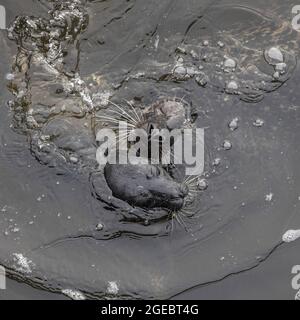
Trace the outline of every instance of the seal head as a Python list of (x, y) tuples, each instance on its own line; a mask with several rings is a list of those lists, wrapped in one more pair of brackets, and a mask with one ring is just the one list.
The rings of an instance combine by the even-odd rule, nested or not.
[(161, 208), (177, 211), (181, 209), (184, 205), (184, 200), (188, 193), (188, 190), (172, 179), (168, 173), (161, 167), (148, 164), (134, 165), (107, 164), (104, 171), (106, 180), (109, 187), (112, 190), (113, 196), (129, 203), (130, 205), (148, 209)]

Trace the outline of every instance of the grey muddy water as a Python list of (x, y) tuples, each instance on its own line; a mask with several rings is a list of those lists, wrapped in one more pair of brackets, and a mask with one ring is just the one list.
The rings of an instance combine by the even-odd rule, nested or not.
[[(28, 0), (20, 2), (2, 1), (9, 16), (8, 31), (1, 31), (1, 123), (0, 222), (1, 230), (0, 263), (6, 267), (10, 276), (36, 287), (65, 294), (75, 299), (90, 298), (168, 298), (194, 286), (215, 281), (234, 273), (249, 269), (266, 259), (282, 242), (282, 236), (288, 229), (300, 229), (299, 206), (299, 95), (298, 85), (300, 73), (297, 65), (300, 35), (291, 26), (293, 1), (194, 1), (190, 0), (164, 1), (41, 1)], [(132, 108), (141, 115), (149, 106), (162, 104), (167, 101), (181, 103), (189, 109), (194, 117), (190, 124), (205, 129), (205, 171), (183, 208), (170, 214), (166, 209), (140, 208), (122, 199), (122, 191), (114, 198), (107, 175), (97, 167), (95, 160), (97, 145), (95, 139), (96, 130), (109, 124), (103, 120), (116, 105), (132, 115)], [(120, 184), (131, 180), (121, 172)]]

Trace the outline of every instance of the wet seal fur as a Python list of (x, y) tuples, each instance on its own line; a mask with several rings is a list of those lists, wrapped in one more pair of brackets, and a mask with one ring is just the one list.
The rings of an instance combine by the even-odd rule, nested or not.
[(187, 189), (186, 189), (170, 177), (168, 173), (160, 167), (152, 165), (113, 165), (107, 164), (104, 171), (107, 182), (115, 197), (125, 200), (131, 205), (143, 208), (163, 208), (176, 211), (180, 210), (184, 205), (184, 200), (188, 193)]
[[(184, 184), (174, 179), (173, 174), (174, 169), (172, 165), (168, 166), (146, 164), (134, 165), (107, 164), (104, 169), (104, 175), (106, 182), (112, 193), (112, 197), (125, 201), (132, 206), (147, 209), (154, 209), (158, 208), (173, 211), (179, 211), (184, 207), (186, 198), (189, 193), (188, 187)], [(145, 129), (150, 137), (153, 129), (182, 129), (191, 126), (196, 115), (191, 113), (189, 104), (179, 99), (164, 98), (147, 107), (139, 113), (134, 106), (130, 105), (131, 111), (124, 110), (124, 114), (117, 111), (119, 117), (113, 112), (117, 110), (109, 110), (107, 116), (103, 116), (103, 119), (110, 119), (109, 124), (117, 125), (119, 121), (127, 121), (131, 124), (133, 128), (141, 128)], [(102, 198), (101, 192), (95, 191), (100, 198)], [(114, 105), (117, 109), (121, 109), (119, 105)], [(101, 120), (102, 115), (97, 118)]]
[[(142, 167), (124, 166), (109, 166), (98, 169), (95, 164), (96, 142), (93, 138), (92, 114), (97, 113), (89, 99), (88, 92), (84, 82), (80, 79), (79, 75), (66, 72), (63, 62), (59, 57), (59, 46), (55, 55), (43, 55), (39, 47), (31, 52), (32, 40), (28, 35), (26, 39), (26, 48), (19, 48), (13, 68), (15, 78), (9, 85), (11, 91), (16, 97), (13, 106), (15, 113), (16, 127), (21, 128), (30, 137), (31, 151), (38, 161), (51, 167), (75, 168), (80, 172), (92, 176), (92, 183), (94, 195), (99, 199), (105, 199), (106, 203), (116, 204), (117, 208), (139, 207), (145, 209), (155, 209), (180, 210), (184, 205), (184, 199), (187, 193), (184, 187), (174, 179), (168, 170), (160, 166), (146, 166)], [(168, 129), (183, 128), (188, 120), (189, 109), (181, 99), (161, 99), (141, 111), (131, 110), (132, 115), (137, 115), (136, 121), (131, 124), (137, 128), (143, 128), (147, 130), (166, 128)], [(19, 25), (23, 20), (17, 19), (10, 31), (11, 36), (18, 44), (22, 38), (22, 32), (20, 35)], [(58, 32), (58, 39), (51, 38), (49, 33), (49, 41), (61, 43), (64, 39), (64, 32)], [(32, 26), (28, 26), (28, 32), (37, 27), (43, 27), (40, 20), (34, 19)], [(82, 31), (86, 29), (85, 15), (78, 23)], [(115, 115), (111, 118), (117, 122), (119, 118)], [(103, 114), (103, 110), (99, 110), (100, 119)], [(101, 181), (101, 187), (97, 189), (99, 185), (97, 181)], [(77, 33), (71, 34), (76, 38)], [(102, 127), (103, 121), (99, 121)]]

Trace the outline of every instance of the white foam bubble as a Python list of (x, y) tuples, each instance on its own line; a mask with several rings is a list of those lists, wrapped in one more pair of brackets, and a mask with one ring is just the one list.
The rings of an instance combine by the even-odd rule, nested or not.
[(230, 90), (238, 90), (239, 86), (238, 88), (238, 85), (236, 81), (230, 81), (227, 85), (227, 89)]
[(98, 223), (96, 227), (97, 232), (98, 231), (102, 231), (104, 227), (105, 226), (101, 223)]
[(14, 80), (15, 76), (13, 75), (15, 74), (10, 73), (6, 74), (6, 80), (10, 81)]
[(274, 194), (273, 193), (269, 193), (271, 194), (267, 194), (265, 197), (265, 199), (267, 202), (271, 202), (273, 200)]
[(232, 144), (229, 140), (225, 140), (223, 144), (223, 148), (226, 150), (231, 150), (232, 148)]
[(280, 49), (276, 48), (277, 47), (273, 47), (271, 48), (265, 52), (265, 55), (267, 62), (273, 65), (284, 62), (284, 58), (283, 54)]
[(80, 291), (69, 289), (63, 289), (61, 292), (65, 295), (72, 299), (73, 300), (86, 300), (86, 298)]
[(107, 288), (107, 292), (108, 294), (117, 295), (119, 291), (119, 287), (117, 282), (115, 281), (112, 281), (108, 282)]
[(288, 230), (283, 236), (282, 238), (283, 242), (289, 243), (294, 241), (300, 238), (300, 230)]
[(277, 65), (276, 63), (275, 70), (277, 71), (281, 71), (279, 72), (285, 71), (287, 67), (286, 63), (278, 63)]
[(159, 44), (160, 40), (160, 36), (158, 34), (155, 39), (154, 46), (157, 51)]
[(214, 165), (212, 166), (219, 166), (221, 163), (221, 159), (220, 158), (216, 158), (214, 159), (212, 164)]
[(231, 130), (234, 131), (237, 129), (238, 129), (239, 118), (234, 118), (228, 125)]
[(224, 67), (227, 68), (232, 68), (232, 69), (236, 68), (236, 61), (230, 58), (229, 58), (225, 60), (224, 63)]
[(14, 267), (15, 267), (16, 270), (21, 272), (24, 273), (32, 273), (32, 269), (34, 266), (33, 262), (23, 255), (24, 254), (18, 253), (13, 253), (13, 259), (15, 263)]
[(280, 79), (280, 74), (277, 70), (273, 75), (273, 78), (276, 80)]
[(203, 191), (207, 189), (208, 187), (208, 183), (206, 179), (199, 179), (197, 183), (197, 185), (199, 189), (199, 190)]
[(258, 127), (262, 127), (264, 124), (264, 120), (260, 119), (256, 119), (253, 123), (253, 126)]

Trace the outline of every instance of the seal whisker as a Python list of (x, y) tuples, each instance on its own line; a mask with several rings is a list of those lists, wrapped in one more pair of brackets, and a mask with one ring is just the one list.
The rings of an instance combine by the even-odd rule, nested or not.
[(185, 228), (185, 231), (189, 233), (192, 237), (192, 238), (196, 238), (195, 237), (192, 231), (186, 224), (184, 221), (184, 217), (179, 211), (178, 216), (178, 218), (179, 216)]
[(188, 183), (191, 179), (193, 176), (187, 176), (184, 180), (183, 182), (186, 183)]
[(181, 210), (181, 213), (185, 215), (186, 216), (190, 215), (192, 212), (190, 211), (185, 210)]
[(121, 138), (117, 140), (118, 143), (122, 142), (126, 140), (127, 140), (128, 136), (123, 136), (125, 137), (119, 137)]
[(185, 230), (185, 228), (180, 221), (177, 215), (175, 215), (175, 218), (181, 227), (182, 226)]
[(174, 212), (172, 212), (171, 215), (172, 215), (171, 218), (171, 235), (174, 231)]
[(188, 207), (184, 207), (186, 208), (183, 208), (179, 211), (187, 215), (194, 215), (194, 213), (192, 209)]
[(199, 192), (195, 190), (193, 191), (189, 191), (188, 195), (186, 197), (186, 203), (192, 202), (195, 197), (198, 193)]
[(131, 119), (129, 118), (124, 114), (122, 114), (115, 110), (110, 110), (110, 113), (112, 113), (119, 117), (120, 118), (116, 118), (116, 122), (126, 121), (127, 122), (131, 124), (133, 124)]
[(180, 99), (180, 103), (182, 103), (184, 100), (187, 94), (186, 94)]
[(187, 181), (186, 180), (182, 183), (190, 190), (198, 190), (198, 183), (197, 179), (201, 176), (198, 176), (194, 178)]
[(96, 117), (97, 119), (110, 120), (111, 122), (118, 123), (118, 120), (114, 118), (107, 116), (103, 115), (99, 116), (101, 115), (96, 115)]
[(120, 133), (119, 132), (118, 137), (128, 136), (126, 137), (130, 136), (130, 132), (122, 132), (124, 133)]
[(109, 100), (109, 104), (110, 103), (120, 110), (120, 111), (125, 113), (136, 125), (137, 123), (137, 121), (129, 114), (123, 109), (121, 107)]
[(194, 188), (195, 189), (191, 188), (189, 190), (189, 195), (195, 195), (200, 191), (198, 189)]
[(194, 185), (184, 185), (188, 188), (190, 194), (191, 193), (197, 193), (199, 191), (197, 187)]
[(179, 211), (177, 215), (178, 221), (181, 221), (181, 225), (182, 225), (186, 232), (190, 232), (190, 230), (187, 226), (184, 220), (183, 219), (183, 218), (180, 212)]
[(137, 118), (138, 122), (141, 122), (141, 120), (133, 105), (128, 101), (125, 99), (124, 99), (127, 104), (131, 107)]
[(192, 189), (197, 190), (197, 184), (194, 182), (188, 183), (186, 182), (184, 183), (186, 187), (187, 186), (189, 189), (194, 190)]
[(128, 140), (128, 137), (123, 137), (116, 142), (119, 143), (119, 144), (123, 142)]
[(109, 121), (117, 124), (118, 121), (116, 121), (118, 120), (107, 116), (98, 116), (97, 114), (96, 118), (98, 119), (107, 120)]
[(199, 178), (199, 175), (195, 176), (190, 176), (186, 182), (191, 183), (195, 181), (195, 180)]
[(187, 182), (191, 180), (193, 176), (187, 176), (185, 180), (185, 182)]
[(110, 130), (111, 129), (118, 131), (119, 130), (119, 126), (110, 126)]
[[(106, 115), (98, 115), (95, 117), (102, 119), (100, 118), (106, 119), (110, 119), (114, 121), (116, 123), (120, 122), (121, 121), (123, 120), (119, 118), (120, 119), (116, 118), (113, 118), (113, 114), (112, 116)], [(130, 123), (128, 125), (132, 126), (136, 127), (135, 126), (129, 118), (126, 118), (126, 116), (124, 116), (124, 119), (128, 122)], [(111, 112), (115, 111), (113, 110), (109, 111)]]
[(119, 144), (123, 142), (128, 140), (128, 136), (124, 136), (122, 137), (116, 141), (118, 142), (116, 143), (120, 143)]
[(174, 163), (176, 159), (178, 163), (182, 162), (178, 160), (182, 160), (180, 159), (179, 158), (175, 156), (174, 151), (170, 150), (169, 152), (163, 152), (163, 149), (162, 152), (162, 159), (164, 159), (168, 160), (168, 156), (169, 157), (171, 158), (169, 159), (174, 158), (172, 159)]
[(128, 116), (127, 117), (125, 113), (122, 113), (117, 110), (109, 110), (109, 112), (116, 114), (120, 116), (120, 119), (116, 119), (119, 121), (122, 121), (122, 117), (123, 118), (128, 122), (134, 125), (137, 124), (131, 120), (133, 119), (130, 119)]
[(188, 196), (189, 196), (190, 199), (193, 199), (198, 193), (198, 191), (191, 191)]
[[(108, 121), (116, 125), (117, 126), (116, 129), (119, 129), (118, 122), (119, 122), (118, 119), (115, 119), (104, 116), (97, 116), (98, 119), (102, 119), (104, 121)], [(127, 123), (127, 126), (132, 128), (136, 128), (133, 124), (129, 123)]]
[(128, 132), (117, 136), (117, 139), (116, 144), (113, 148), (113, 150), (117, 150), (118, 146), (116, 146), (121, 144), (119, 143), (123, 143), (122, 142), (127, 140), (129, 136), (129, 133)]

